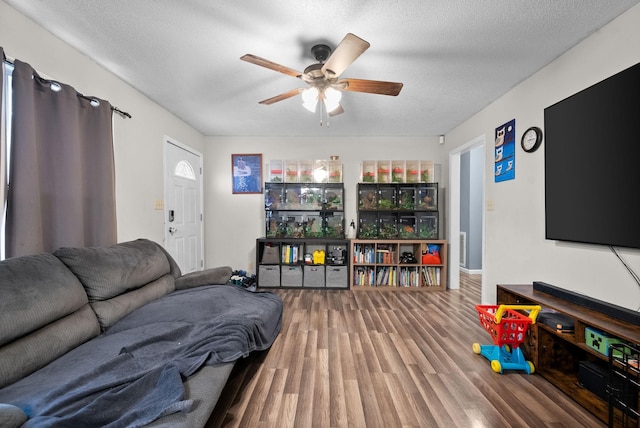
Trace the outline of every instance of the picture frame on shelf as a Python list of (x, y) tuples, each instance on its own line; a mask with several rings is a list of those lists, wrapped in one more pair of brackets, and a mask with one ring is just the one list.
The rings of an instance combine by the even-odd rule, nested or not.
[(262, 154), (231, 154), (232, 174), (232, 194), (262, 194)]

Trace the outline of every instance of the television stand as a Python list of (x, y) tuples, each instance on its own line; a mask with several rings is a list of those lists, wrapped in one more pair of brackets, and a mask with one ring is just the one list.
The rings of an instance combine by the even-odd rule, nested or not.
[[(530, 326), (528, 336), (521, 346), (523, 353), (534, 365), (536, 372), (607, 424), (609, 415), (607, 389), (608, 356), (593, 347), (600, 340), (618, 339), (635, 346), (640, 345), (640, 325), (614, 317), (602, 312), (554, 295), (534, 289), (533, 285), (497, 285), (497, 304), (540, 305), (543, 309), (537, 320), (540, 320), (543, 312), (553, 311), (567, 317), (573, 325), (574, 332), (562, 332), (539, 321)], [(608, 346), (602, 343), (600, 349), (608, 353)], [(599, 332), (594, 339), (593, 332)], [(619, 421), (613, 425), (620, 426)], [(638, 402), (638, 396), (633, 399)]]

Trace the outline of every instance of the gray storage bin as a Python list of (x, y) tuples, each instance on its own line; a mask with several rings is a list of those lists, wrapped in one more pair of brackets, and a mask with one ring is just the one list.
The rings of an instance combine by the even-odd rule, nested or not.
[(348, 270), (347, 266), (326, 266), (326, 288), (348, 288)]
[(303, 287), (325, 287), (325, 267), (318, 265), (305, 265), (303, 271)]
[(280, 265), (259, 265), (258, 278), (258, 287), (280, 287)]
[(301, 266), (297, 266), (283, 265), (281, 275), (281, 287), (302, 287), (302, 270)]

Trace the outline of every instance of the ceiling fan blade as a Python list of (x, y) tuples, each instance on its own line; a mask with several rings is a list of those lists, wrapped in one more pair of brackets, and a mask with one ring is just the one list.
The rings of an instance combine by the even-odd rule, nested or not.
[(336, 116), (345, 112), (342, 106), (340, 105), (338, 105), (338, 107), (327, 114), (331, 117)]
[(355, 79), (347, 78), (340, 81), (335, 84), (345, 91), (361, 92), (385, 95), (396, 96), (399, 94), (403, 86), (403, 83), (380, 81), (360, 79)]
[(258, 103), (261, 104), (270, 105), (277, 102), (290, 98), (299, 94), (305, 89), (303, 88), (297, 88), (281, 94), (261, 101)]
[(302, 74), (301, 72), (285, 66), (276, 63), (260, 57), (250, 54), (244, 54), (240, 59), (247, 62), (257, 65), (291, 76), (299, 78)]
[(331, 75), (328, 77), (337, 77), (365, 51), (369, 48), (370, 44), (364, 40), (350, 33), (348, 33), (333, 52), (322, 67), (323, 73)]

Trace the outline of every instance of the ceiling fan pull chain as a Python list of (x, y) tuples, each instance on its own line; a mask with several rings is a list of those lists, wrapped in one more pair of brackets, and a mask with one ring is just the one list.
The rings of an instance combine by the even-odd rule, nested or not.
[(321, 108), (324, 113), (323, 113), (326, 118), (326, 128), (329, 128), (330, 126), (330, 116), (328, 111), (327, 110), (324, 100), (320, 100)]

